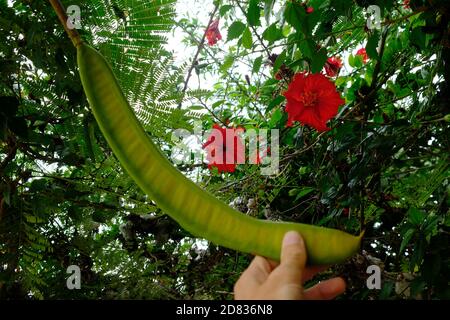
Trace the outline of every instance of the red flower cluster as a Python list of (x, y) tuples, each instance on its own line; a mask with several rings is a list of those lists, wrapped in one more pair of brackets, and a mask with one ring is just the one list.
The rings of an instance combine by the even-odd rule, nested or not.
[(337, 91), (335, 85), (322, 74), (315, 74), (297, 73), (284, 94), (287, 100), (286, 109), (285, 109), (288, 114), (288, 119), (287, 126), (292, 126), (293, 121), (299, 121), (300, 123), (314, 127), (317, 131), (325, 131), (329, 130), (326, 123), (337, 114), (339, 106), (343, 105), (345, 102)]
[(363, 62), (366, 63), (367, 63), (367, 62), (369, 58), (366, 52), (366, 49), (364, 48), (360, 48), (356, 53), (356, 55), (359, 55), (363, 57)]
[(206, 32), (206, 36), (208, 43), (210, 46), (215, 45), (218, 41), (219, 40), (223, 39), (222, 38), (219, 28), (219, 19), (217, 19), (211, 23), (208, 28)]
[(338, 57), (330, 57), (332, 58), (328, 58), (326, 62), (324, 67), (326, 72), (327, 76), (332, 77), (336, 76), (343, 65), (342, 60)]
[(210, 170), (214, 167), (218, 168), (219, 173), (224, 172), (234, 172), (237, 163), (244, 163), (245, 149), (240, 138), (237, 134), (244, 129), (229, 129), (220, 127), (218, 124), (214, 124), (213, 129), (206, 142), (202, 146), (207, 152), (208, 167)]

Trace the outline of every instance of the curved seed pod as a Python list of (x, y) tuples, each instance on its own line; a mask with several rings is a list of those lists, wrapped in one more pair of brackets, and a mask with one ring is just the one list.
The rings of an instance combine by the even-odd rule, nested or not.
[(353, 254), (358, 250), (362, 236), (353, 236), (342, 231), (303, 224), (265, 221), (250, 217), (231, 208), (195, 184), (178, 171), (159, 150), (146, 134), (128, 103), (110, 66), (100, 53), (88, 45), (82, 43), (77, 45), (79, 69), (83, 86), (94, 115), (106, 139), (122, 165), (143, 191), (147, 193), (157, 204), (160, 208), (174, 219), (184, 228), (193, 234), (207, 239), (219, 245), (244, 252), (261, 255), (279, 261), (282, 238), (287, 231), (294, 230), (302, 234), (307, 248), (309, 264), (331, 264), (341, 262)]

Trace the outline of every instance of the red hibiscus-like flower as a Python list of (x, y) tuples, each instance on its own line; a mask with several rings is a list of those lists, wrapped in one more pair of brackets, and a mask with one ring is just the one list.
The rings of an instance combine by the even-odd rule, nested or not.
[(328, 58), (325, 64), (325, 69), (327, 76), (332, 77), (336, 76), (343, 65), (341, 59), (337, 57), (330, 57), (332, 58)]
[(367, 62), (369, 58), (366, 52), (366, 49), (364, 48), (360, 48), (356, 53), (356, 55), (359, 55), (363, 57), (363, 62), (366, 63), (367, 63)]
[(219, 27), (219, 19), (217, 19), (211, 23), (208, 28), (206, 32), (206, 36), (208, 43), (210, 46), (215, 45), (218, 41), (222, 39), (222, 37), (218, 25)]
[(221, 128), (218, 124), (214, 124), (213, 129), (206, 142), (202, 146), (207, 152), (208, 167), (210, 170), (214, 167), (218, 168), (219, 173), (224, 172), (235, 172), (236, 164), (245, 162), (245, 149), (240, 137), (239, 137), (238, 133), (244, 129), (235, 129)]
[(326, 131), (331, 129), (327, 127), (326, 123), (337, 114), (339, 106), (344, 104), (345, 102), (337, 91), (335, 86), (324, 74), (315, 74), (297, 73), (284, 94), (287, 100), (286, 108), (285, 109), (288, 114), (287, 126), (292, 126), (293, 121), (298, 121), (303, 124), (313, 127), (319, 131)]
[(309, 14), (314, 12), (314, 8), (312, 7), (307, 7), (306, 9), (306, 13)]

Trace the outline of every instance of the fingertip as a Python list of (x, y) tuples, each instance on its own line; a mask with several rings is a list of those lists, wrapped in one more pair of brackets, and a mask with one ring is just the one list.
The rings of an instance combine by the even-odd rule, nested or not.
[(337, 278), (336, 282), (337, 281), (336, 285), (338, 289), (341, 289), (337, 291), (341, 292), (338, 294), (344, 293), (346, 289), (346, 284), (345, 280), (341, 277), (337, 277), (336, 280)]
[(284, 235), (283, 242), (282, 246), (284, 247), (292, 245), (303, 245), (303, 240), (301, 236), (298, 232), (294, 231), (289, 231)]
[(333, 298), (345, 292), (346, 288), (346, 283), (344, 279), (340, 277), (336, 277), (329, 280), (328, 281), (328, 285), (325, 286), (321, 289), (325, 292), (322, 293), (329, 298)]
[(338, 278), (334, 278), (323, 281), (310, 288), (304, 292), (304, 298), (308, 300), (330, 300), (335, 298), (345, 292), (346, 286), (345, 280), (339, 277)]
[(300, 234), (294, 231), (290, 231), (285, 234), (283, 240), (281, 254), (280, 264), (297, 270), (301, 273), (304, 268), (306, 263), (306, 251), (303, 239)]

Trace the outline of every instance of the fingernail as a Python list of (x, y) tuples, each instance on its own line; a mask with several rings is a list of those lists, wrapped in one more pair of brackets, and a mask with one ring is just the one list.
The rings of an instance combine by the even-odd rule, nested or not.
[(302, 239), (298, 233), (294, 231), (290, 231), (286, 233), (283, 239), (283, 246), (284, 246), (295, 244), (300, 244), (302, 241)]

